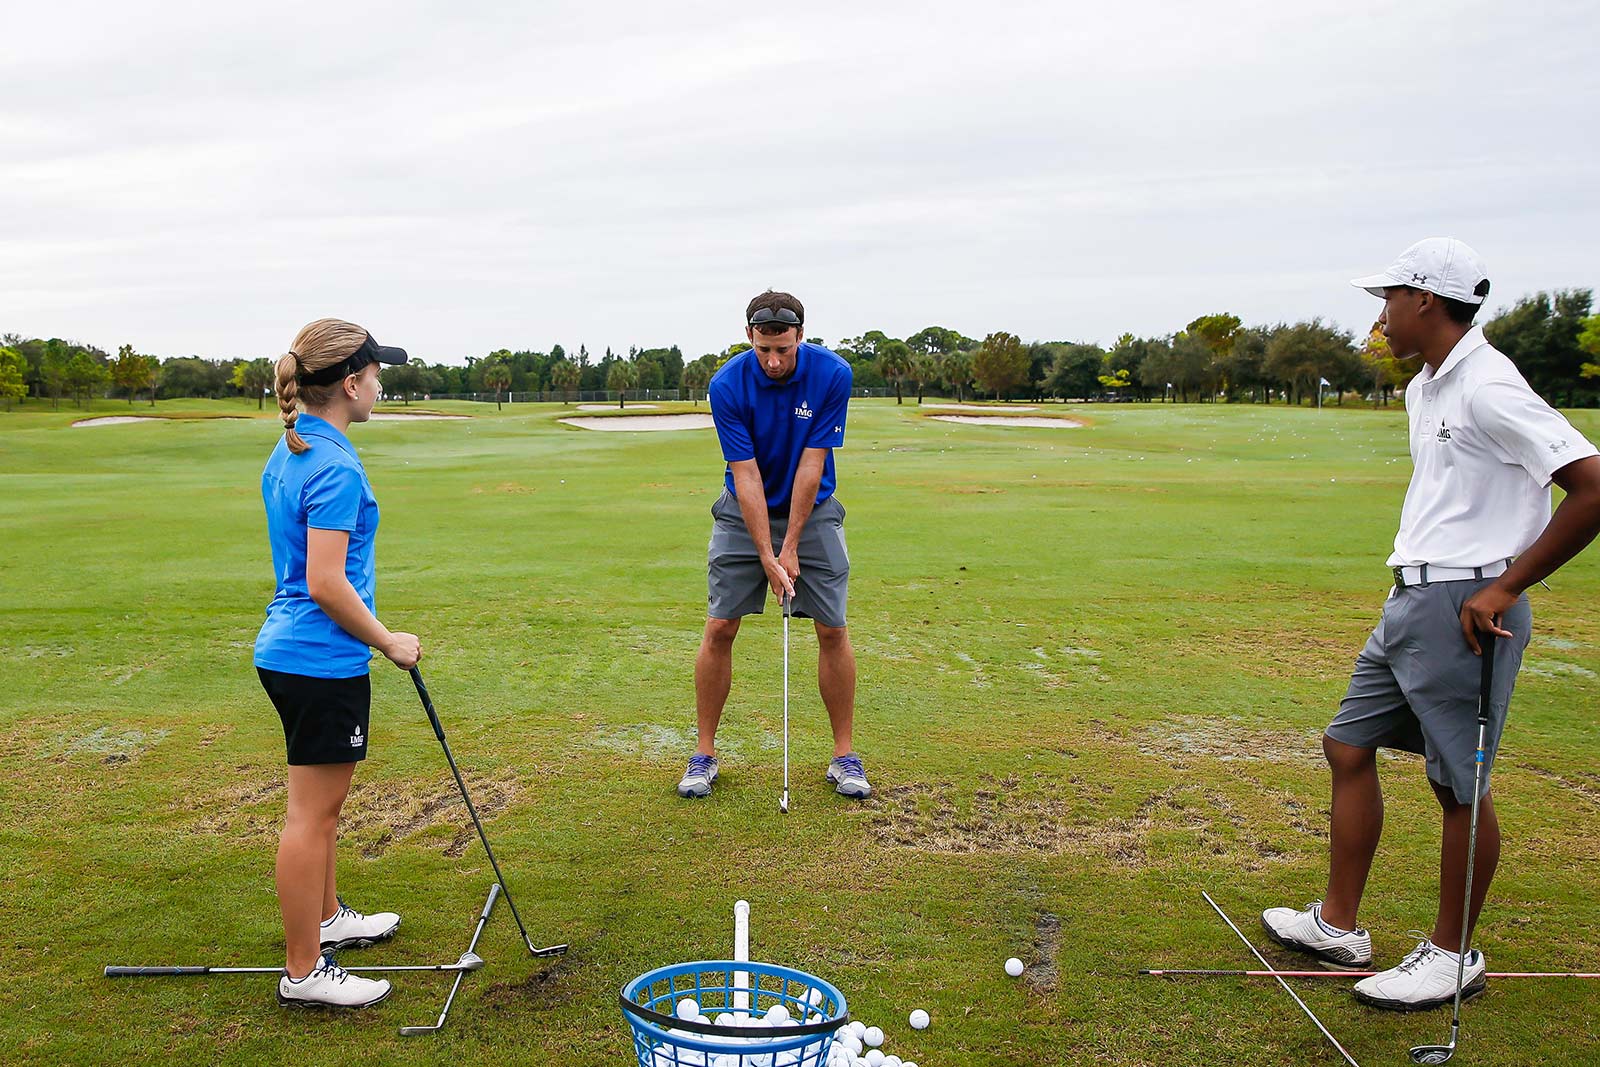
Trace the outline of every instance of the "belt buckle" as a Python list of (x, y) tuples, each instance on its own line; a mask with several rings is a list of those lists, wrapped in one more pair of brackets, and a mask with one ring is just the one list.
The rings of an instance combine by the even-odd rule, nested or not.
[(1394, 584), (1397, 589), (1402, 589), (1406, 587), (1403, 572), (1404, 568), (1401, 566), (1396, 566), (1392, 568)]

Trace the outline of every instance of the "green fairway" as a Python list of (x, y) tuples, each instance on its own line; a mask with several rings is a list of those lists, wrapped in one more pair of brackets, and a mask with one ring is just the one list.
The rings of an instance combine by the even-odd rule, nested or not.
[[(281, 425), (251, 402), (96, 403), (92, 414), (247, 415), (72, 429), (89, 412), (34, 404), (0, 417), (0, 756), (0, 881), (8, 980), (0, 984), (0, 1063), (429, 1063), (626, 1064), (632, 1055), (616, 992), (647, 968), (731, 952), (733, 901), (752, 901), (752, 956), (818, 973), (842, 988), (856, 1017), (886, 1029), (886, 1050), (926, 1067), (1002, 1064), (1332, 1064), (1339, 1060), (1281, 989), (1261, 980), (1135, 978), (1138, 967), (1254, 967), (1256, 962), (1199, 897), (1205, 888), (1261, 947), (1258, 911), (1323, 895), (1329, 781), (1318, 742), (1390, 585), (1385, 566), (1410, 468), (1403, 411), (1210, 405), (1044, 405), (1087, 422), (1082, 428), (970, 426), (931, 420), (908, 401), (854, 403), (846, 448), (836, 455), (853, 568), (850, 621), (860, 672), (856, 741), (878, 793), (857, 805), (823, 784), (830, 747), (808, 627), (795, 631), (792, 813), (781, 817), (780, 617), (773, 609), (740, 631), (715, 796), (691, 804), (672, 792), (694, 742), (692, 663), (704, 618), (706, 544), (722, 467), (713, 431), (602, 433), (560, 425), (572, 406), (415, 403), (411, 409), (470, 415), (461, 421), (376, 422), (351, 429), (381, 504), (377, 604), (386, 624), (421, 635), (428, 685), (532, 937), (573, 945), (559, 961), (529, 959), (501, 902), (443, 1032), (401, 1039), (397, 1027), (434, 1021), (450, 977), (399, 974), (394, 996), (370, 1012), (330, 1017), (278, 1009), (270, 977), (104, 979), (104, 964), (278, 965), (283, 955), (271, 868), (283, 802), (283, 731), (251, 668), (251, 645), (273, 587), (258, 477)], [(1506, 845), (1477, 939), (1493, 970), (1598, 970), (1600, 550), (1591, 549), (1533, 594), (1536, 623), (1494, 780)], [(376, 660), (370, 759), (358, 770), (341, 841), (340, 890), (355, 908), (403, 913), (396, 940), (342, 957), (343, 964), (451, 963), (466, 945), (492, 876), (407, 676)], [(1600, 1043), (1600, 982), (1499, 981), (1465, 1010), (1461, 1061), (1475, 1065), (1594, 1064)], [(1433, 923), (1439, 820), (1418, 758), (1382, 759), (1388, 824), (1363, 910), (1382, 967), (1397, 961)], [(1410, 1045), (1447, 1038), (1449, 1011), (1401, 1017), (1356, 1005), (1344, 981), (1300, 981), (1297, 991), (1363, 1064), (1401, 1064)], [(1574, 425), (1600, 438), (1600, 412), (1579, 411)], [(1010, 980), (1001, 963), (1015, 954), (1031, 969)], [(933, 1017), (923, 1032), (905, 1020), (919, 1006)]]

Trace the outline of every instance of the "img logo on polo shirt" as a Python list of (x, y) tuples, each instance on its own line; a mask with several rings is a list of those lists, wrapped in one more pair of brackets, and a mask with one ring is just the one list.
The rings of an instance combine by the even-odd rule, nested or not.
[(813, 412), (809, 405), (808, 401), (803, 400), (800, 406), (797, 406), (794, 410), (795, 417), (810, 420), (813, 416)]
[(352, 748), (360, 748), (364, 745), (365, 741), (363, 733), (359, 724), (355, 727), (355, 732), (350, 738), (350, 744)]
[(1441, 443), (1448, 442), (1452, 439), (1451, 434), (1442, 419), (1439, 429), (1435, 436), (1437, 441)]

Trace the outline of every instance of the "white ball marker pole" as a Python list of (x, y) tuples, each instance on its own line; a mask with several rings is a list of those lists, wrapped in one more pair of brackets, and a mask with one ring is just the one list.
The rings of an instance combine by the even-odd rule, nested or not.
[[(735, 903), (734, 946), (733, 959), (738, 962), (749, 962), (749, 920), (750, 906), (748, 901), (740, 900)], [(749, 1011), (749, 972), (740, 970), (735, 972), (733, 978), (733, 1005), (736, 1011)]]

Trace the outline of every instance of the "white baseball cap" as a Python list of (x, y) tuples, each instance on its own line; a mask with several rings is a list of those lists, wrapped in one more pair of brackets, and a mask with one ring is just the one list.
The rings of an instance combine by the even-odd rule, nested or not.
[(1401, 253), (1394, 263), (1382, 273), (1352, 280), (1352, 284), (1382, 298), (1385, 288), (1403, 286), (1425, 290), (1440, 296), (1471, 304), (1481, 304), (1488, 294), (1490, 286), (1484, 265), (1477, 252), (1459, 239), (1434, 236), (1417, 242)]

